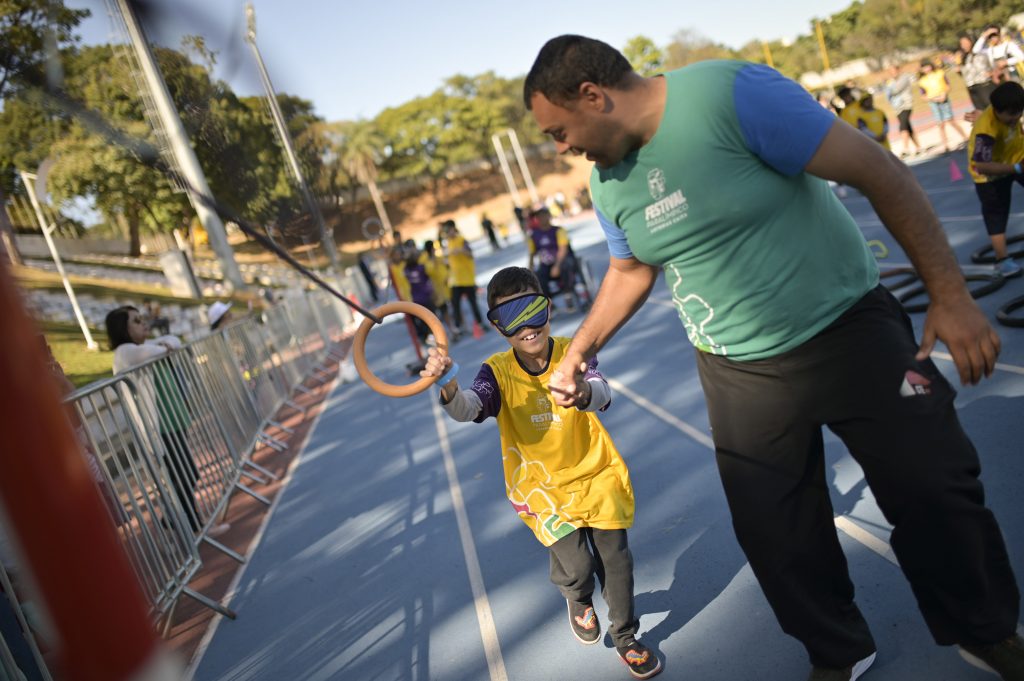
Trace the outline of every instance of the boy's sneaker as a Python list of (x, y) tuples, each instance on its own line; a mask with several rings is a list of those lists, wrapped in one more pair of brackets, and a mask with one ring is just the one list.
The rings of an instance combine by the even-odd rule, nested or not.
[(635, 641), (627, 647), (617, 648), (617, 653), (633, 677), (639, 679), (647, 679), (659, 674), (662, 670), (661, 662), (654, 652), (640, 642)]
[(596, 644), (601, 637), (600, 624), (595, 611), (591, 603), (577, 603), (567, 600), (570, 626), (573, 634), (577, 640), (586, 645)]
[(1017, 634), (997, 644), (981, 646), (971, 646), (963, 645), (959, 647), (960, 654), (967, 662), (981, 669), (998, 675), (1005, 681), (1024, 681), (1024, 640), (1021, 635)]
[(1022, 268), (1011, 258), (1007, 257), (997, 262), (995, 266), (996, 271), (1006, 278), (1016, 277), (1022, 275)]
[(835, 669), (819, 667), (814, 667), (808, 681), (854, 681), (864, 674), (873, 663), (877, 653), (872, 653), (867, 657), (844, 669)]

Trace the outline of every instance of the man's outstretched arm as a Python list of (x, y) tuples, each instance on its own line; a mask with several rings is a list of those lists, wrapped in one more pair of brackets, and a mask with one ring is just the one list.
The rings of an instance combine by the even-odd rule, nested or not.
[(657, 279), (659, 268), (641, 262), (634, 258), (621, 258), (611, 257), (608, 271), (588, 314), (576, 332), (563, 360), (553, 374), (550, 385), (554, 402), (565, 407), (573, 405), (572, 393), (575, 388), (580, 365), (591, 359), (632, 316), (645, 302)]
[(883, 148), (855, 130), (837, 121), (829, 131), (804, 169), (811, 174), (855, 187), (867, 197), (883, 223), (904, 249), (927, 288), (930, 298), (918, 359), (925, 359), (931, 352), (937, 339), (949, 348), (963, 384), (975, 384), (993, 371), (1000, 349), (999, 337), (968, 291), (958, 263), (939, 220), (922, 188), (908, 167)]

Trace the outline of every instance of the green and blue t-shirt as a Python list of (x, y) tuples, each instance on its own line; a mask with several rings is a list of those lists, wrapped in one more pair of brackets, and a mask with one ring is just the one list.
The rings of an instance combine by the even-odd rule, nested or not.
[(803, 171), (836, 119), (796, 83), (768, 67), (737, 61), (705, 61), (666, 74), (667, 98), (661, 123), (652, 140), (611, 168), (594, 168), (591, 178), (593, 200), (613, 258), (634, 258), (661, 267), (689, 339), (701, 351), (741, 360), (763, 359), (788, 351), (815, 335), (879, 283), (876, 263), (856, 223), (823, 180)]

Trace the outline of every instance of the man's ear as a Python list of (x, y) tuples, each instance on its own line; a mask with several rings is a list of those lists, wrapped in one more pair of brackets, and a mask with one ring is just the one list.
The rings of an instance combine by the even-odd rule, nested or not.
[(605, 106), (606, 94), (602, 87), (592, 82), (587, 81), (580, 84), (579, 89), (579, 101), (581, 105), (593, 108), (599, 110), (604, 110)]

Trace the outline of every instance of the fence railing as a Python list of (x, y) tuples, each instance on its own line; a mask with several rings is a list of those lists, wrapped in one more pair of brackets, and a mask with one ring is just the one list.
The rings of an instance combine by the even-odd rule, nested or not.
[[(249, 482), (265, 483), (276, 476), (251, 460), (260, 444), (279, 450), (285, 447), (278, 438), (292, 430), (274, 419), (289, 410), (304, 411), (291, 397), (309, 380), (324, 381), (325, 363), (353, 320), (347, 308), (322, 291), (310, 291), (289, 298), (257, 316), (251, 316), (121, 374), (79, 389), (66, 399), (81, 448), (108, 509), (110, 518), (147, 598), (154, 624), (169, 627), (175, 605), (183, 594), (232, 619), (236, 613), (214, 599), (188, 586), (203, 567), (199, 549), (203, 542), (242, 563), (245, 558), (216, 540), (232, 495), (238, 490), (268, 505), (270, 501), (248, 487)], [(0, 638), (0, 677), (19, 678), (13, 671), (31, 663), (42, 672), (25, 677), (50, 679), (20, 602), (3, 566), (7, 559), (0, 557)]]

